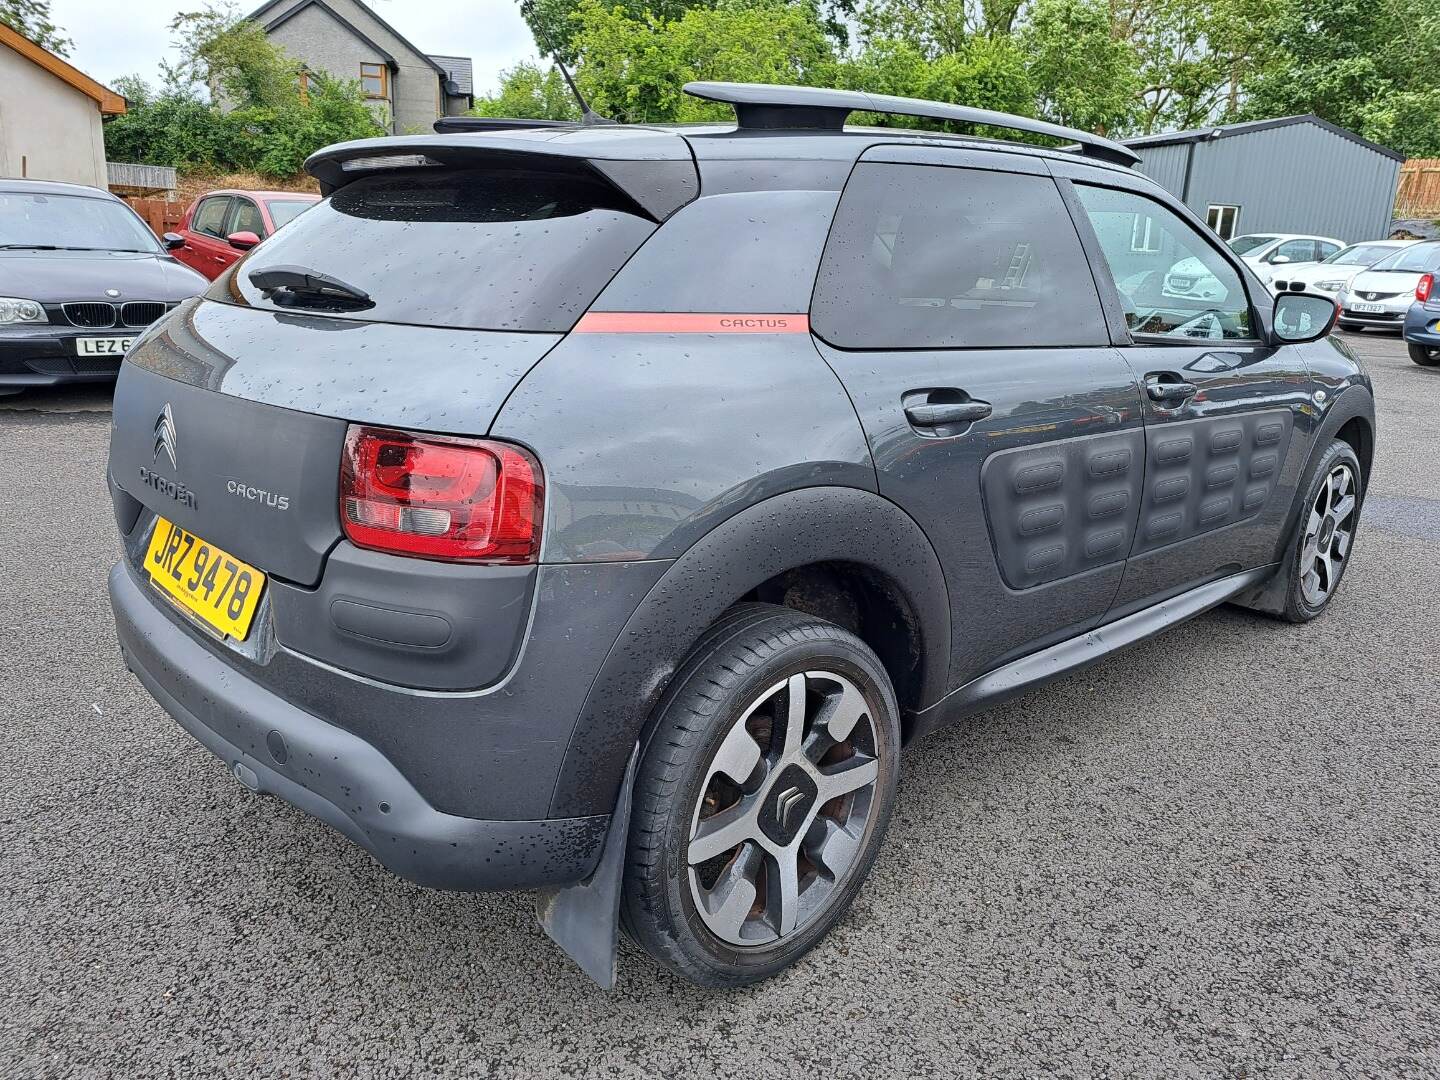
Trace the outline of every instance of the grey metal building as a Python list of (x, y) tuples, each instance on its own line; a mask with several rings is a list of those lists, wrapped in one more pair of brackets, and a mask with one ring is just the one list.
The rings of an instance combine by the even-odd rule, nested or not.
[(1312, 115), (1289, 117), (1138, 137), (1125, 142), (1143, 158), (1137, 168), (1189, 205), (1225, 239), (1246, 233), (1281, 232), (1328, 236), (1351, 242), (1388, 236), (1403, 155)]

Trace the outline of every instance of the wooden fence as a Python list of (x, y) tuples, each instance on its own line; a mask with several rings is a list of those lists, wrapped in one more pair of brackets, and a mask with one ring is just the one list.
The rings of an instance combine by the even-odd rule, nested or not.
[(1412, 159), (1404, 162), (1401, 167), (1394, 217), (1399, 218), (1409, 218), (1440, 217), (1440, 159)]
[(158, 199), (130, 197), (125, 200), (146, 222), (158, 237), (169, 231), (177, 231), (182, 221), (187, 207), (186, 203)]

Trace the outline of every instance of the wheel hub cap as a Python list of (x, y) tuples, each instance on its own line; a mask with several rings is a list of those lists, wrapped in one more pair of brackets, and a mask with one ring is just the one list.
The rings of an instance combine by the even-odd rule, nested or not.
[(814, 670), (790, 676), (759, 695), (744, 711), (721, 740), (709, 764), (694, 811), (686, 854), (691, 898), (702, 921), (720, 939), (734, 946), (764, 946), (796, 932), (829, 908), (864, 849), (879, 775), (878, 742), (868, 702), (854, 681), (838, 673)]
[(815, 782), (802, 766), (793, 763), (778, 776), (761, 808), (758, 821), (760, 827), (767, 837), (781, 847), (789, 845), (807, 820), (819, 790)]

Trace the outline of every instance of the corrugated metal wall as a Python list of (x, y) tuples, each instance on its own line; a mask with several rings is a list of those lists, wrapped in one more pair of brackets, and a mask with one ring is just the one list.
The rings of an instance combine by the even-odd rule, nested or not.
[[(1269, 231), (1319, 234), (1350, 242), (1387, 236), (1401, 163), (1308, 122), (1225, 137), (1195, 144), (1188, 205), (1203, 217), (1211, 204), (1240, 205), (1237, 234)], [(1140, 169), (1178, 197), (1182, 191), (1187, 146), (1183, 144), (1136, 149), (1143, 159)]]

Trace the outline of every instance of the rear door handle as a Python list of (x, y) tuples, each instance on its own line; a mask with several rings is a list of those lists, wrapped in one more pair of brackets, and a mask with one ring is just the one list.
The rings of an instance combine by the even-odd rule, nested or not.
[(1145, 380), (1147, 396), (1153, 401), (1160, 403), (1169, 402), (1173, 403), (1188, 400), (1198, 392), (1198, 387), (1193, 383), (1186, 381), (1176, 374), (1168, 372), (1149, 373)]
[(905, 408), (905, 414), (912, 424), (922, 427), (935, 427), (949, 425), (967, 424), (990, 417), (992, 410), (991, 404), (983, 401), (968, 401), (949, 403), (925, 403), (910, 405)]

